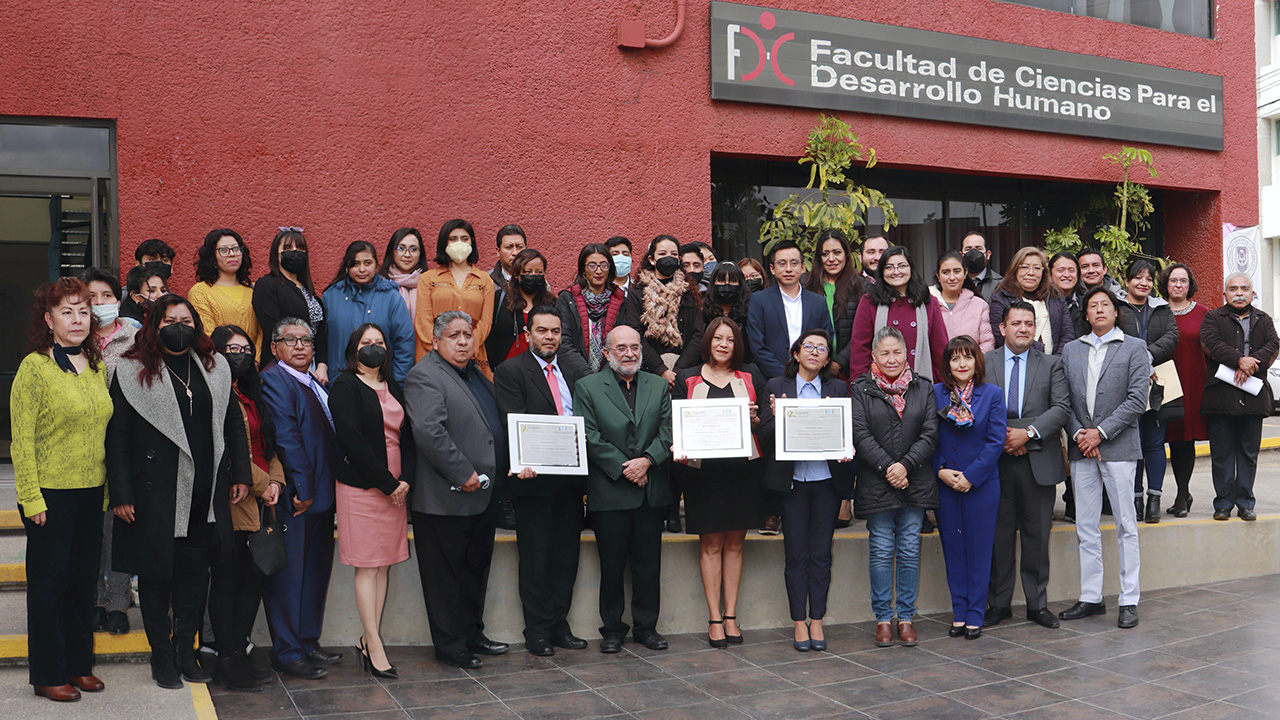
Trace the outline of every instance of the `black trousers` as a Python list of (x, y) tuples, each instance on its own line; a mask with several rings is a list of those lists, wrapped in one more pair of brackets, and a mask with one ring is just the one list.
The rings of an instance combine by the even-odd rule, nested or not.
[(156, 575), (138, 575), (138, 592), (144, 629), (153, 652), (176, 648), (191, 649), (202, 623), (209, 586), (209, 547), (187, 542), (182, 538), (174, 540), (172, 576), (167, 578)]
[(414, 533), (414, 543), (434, 650), (438, 658), (456, 655), (466, 651), (469, 644), (475, 644), (483, 640), (483, 615), (494, 542), (494, 501), (485, 512), (472, 516), (445, 516), (413, 512), (411, 516)]
[(1184, 502), (1190, 494), (1190, 479), (1194, 472), (1196, 458), (1195, 453), (1195, 441), (1168, 441), (1170, 453), (1169, 463), (1173, 472), (1177, 488), (1176, 501)]
[[(1000, 489), (988, 600), (990, 606), (996, 608), (1010, 608), (1015, 582), (1015, 567), (1019, 567), (1023, 589), (1029, 611), (1044, 609), (1047, 603), (1046, 589), (1049, 576), (1049, 545), (1056, 491), (1056, 485), (1044, 486), (1036, 483), (1029, 457), (1002, 454), (998, 461)], [(1020, 534), (1021, 562), (1016, 564), (1015, 536)]]
[(59, 686), (67, 683), (70, 677), (91, 675), (94, 665), (92, 619), (102, 540), (103, 487), (63, 490), (41, 489), (47, 507), (45, 525), (36, 525), (27, 518), (22, 506), (18, 507), (26, 535), (27, 615), (30, 685)]
[(565, 491), (543, 497), (523, 496), (515, 498), (517, 534), (516, 538), (519, 555), (519, 591), (525, 624), (524, 637), (529, 642), (571, 634), (567, 616), (570, 610), (579, 562), (582, 524), (582, 491)]
[(1260, 448), (1263, 416), (1212, 414), (1206, 414), (1210, 446), (1212, 475), (1215, 490), (1214, 509), (1229, 511), (1234, 508), (1253, 510), (1255, 503), (1253, 488), (1257, 467), (1257, 459)]
[(211, 553), (211, 577), (208, 604), (209, 615), (214, 637), (218, 640), (219, 655), (225, 657), (244, 652), (261, 603), (262, 591), (266, 578), (254, 563), (247, 546), (248, 537), (251, 533), (247, 531), (237, 531), (228, 558), (222, 561), (218, 552)]
[[(600, 561), (600, 586), (599, 609), (603, 626), (599, 629), (602, 636), (622, 637), (631, 629), (637, 638), (655, 632), (660, 606), (661, 541), (666, 507), (651, 507), (646, 498), (639, 507), (627, 510), (591, 512), (590, 523), (595, 535)], [(622, 619), (625, 603), (624, 573), (629, 562), (632, 588), (631, 599), (631, 618), (634, 627), (629, 627)]]
[(832, 554), (832, 540), (841, 499), (833, 479), (810, 482), (793, 482), (792, 489), (783, 497), (782, 512), (785, 564), (784, 577), (792, 621), (802, 621), (808, 618), (819, 620), (824, 619), (831, 576)]

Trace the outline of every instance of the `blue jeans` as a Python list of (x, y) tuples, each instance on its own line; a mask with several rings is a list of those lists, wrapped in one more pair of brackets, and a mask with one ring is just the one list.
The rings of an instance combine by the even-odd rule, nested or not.
[(915, 601), (917, 596), (920, 552), (920, 532), (924, 517), (924, 509), (908, 507), (871, 514), (866, 519), (869, 536), (869, 567), (871, 600), (877, 622), (886, 622), (894, 619), (893, 596), (893, 583), (896, 564), (897, 618), (899, 622), (911, 621), (916, 613)]
[(1135, 479), (1135, 497), (1141, 498), (1143, 493), (1143, 480), (1144, 470), (1147, 477), (1147, 489), (1150, 494), (1157, 496), (1162, 494), (1163, 483), (1167, 465), (1165, 450), (1165, 440), (1166, 426), (1157, 423), (1157, 412), (1148, 410), (1141, 416), (1139, 426), (1143, 459), (1138, 462)]

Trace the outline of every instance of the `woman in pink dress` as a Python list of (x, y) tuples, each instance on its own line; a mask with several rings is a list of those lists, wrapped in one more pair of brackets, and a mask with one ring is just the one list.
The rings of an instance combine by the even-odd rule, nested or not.
[(1176, 321), (1179, 337), (1178, 343), (1172, 355), (1183, 391), (1184, 418), (1167, 423), (1166, 438), (1170, 448), (1170, 459), (1177, 486), (1177, 493), (1174, 503), (1165, 511), (1179, 518), (1188, 516), (1193, 499), (1188, 488), (1195, 462), (1195, 441), (1208, 439), (1206, 421), (1200, 410), (1207, 372), (1205, 357), (1200, 341), (1200, 327), (1208, 309), (1192, 301), (1197, 286), (1190, 268), (1181, 263), (1175, 263), (1164, 269), (1158, 276), (1157, 283), (1160, 293), (1168, 300)]
[(408, 560), (406, 500), (415, 473), (413, 437), (401, 387), (393, 380), (390, 356), (382, 329), (374, 324), (363, 324), (354, 330), (346, 346), (346, 370), (331, 384), (329, 402), (340, 458), (336, 490), (336, 509), (340, 563), (354, 567), (356, 603), (364, 631), (359, 646), (362, 667), (378, 678), (398, 678), (397, 670), (387, 659), (380, 634), (380, 623), (386, 597), (389, 566)]

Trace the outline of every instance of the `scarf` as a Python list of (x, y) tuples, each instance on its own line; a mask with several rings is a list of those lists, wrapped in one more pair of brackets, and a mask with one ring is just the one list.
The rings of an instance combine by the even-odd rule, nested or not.
[(974, 420), (971, 403), (973, 398), (974, 382), (972, 378), (959, 390), (953, 389), (950, 393), (950, 405), (945, 416), (958, 427), (963, 428), (973, 426)]
[(684, 341), (679, 331), (678, 316), (681, 300), (688, 286), (683, 272), (676, 272), (666, 285), (660, 281), (655, 271), (645, 270), (639, 274), (637, 291), (642, 292), (643, 310), (640, 320), (644, 328), (643, 337), (654, 340), (668, 348), (683, 348)]
[[(915, 307), (915, 354), (914, 369), (917, 374), (932, 382), (932, 361), (929, 340), (929, 330), (927, 312), (928, 301), (936, 301), (931, 299)], [(889, 305), (881, 305), (876, 307), (875, 325), (873, 332), (887, 326)], [(908, 302), (904, 297), (901, 302)]]
[(588, 360), (593, 372), (598, 371), (602, 362), (602, 349), (605, 343), (605, 318), (612, 296), (610, 288), (606, 287), (605, 292), (598, 294), (593, 293), (587, 288), (582, 288), (581, 294), (589, 320), (588, 327), (584, 329), (584, 335), (587, 335), (586, 342), (588, 346)]
[(912, 378), (912, 371), (907, 367), (895, 380), (890, 381), (881, 371), (877, 365), (873, 362), (870, 369), (871, 376), (878, 386), (888, 397), (894, 409), (901, 418), (905, 409), (905, 392)]
[(416, 270), (406, 275), (393, 265), (388, 270), (388, 278), (398, 285), (400, 293), (405, 301), (412, 318), (416, 312), (418, 280), (422, 271)]
[(59, 368), (65, 372), (69, 372), (73, 374), (78, 374), (69, 356), (72, 355), (80, 355), (83, 347), (75, 346), (64, 347), (55, 342), (52, 345), (52, 356)]

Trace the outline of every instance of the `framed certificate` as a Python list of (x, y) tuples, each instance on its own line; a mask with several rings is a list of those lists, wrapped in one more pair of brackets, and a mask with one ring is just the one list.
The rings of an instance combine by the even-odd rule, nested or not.
[(517, 473), (526, 467), (540, 474), (565, 475), (588, 475), (588, 469), (584, 421), (582, 417), (511, 413), (508, 417), (509, 458), (511, 473)]
[(774, 404), (776, 453), (777, 460), (803, 461), (808, 460), (837, 460), (854, 456), (852, 433), (851, 398), (805, 399), (779, 398)]
[(679, 400), (672, 400), (673, 456), (694, 459), (733, 458), (749, 458), (752, 453), (751, 423), (748, 398), (739, 398)]

